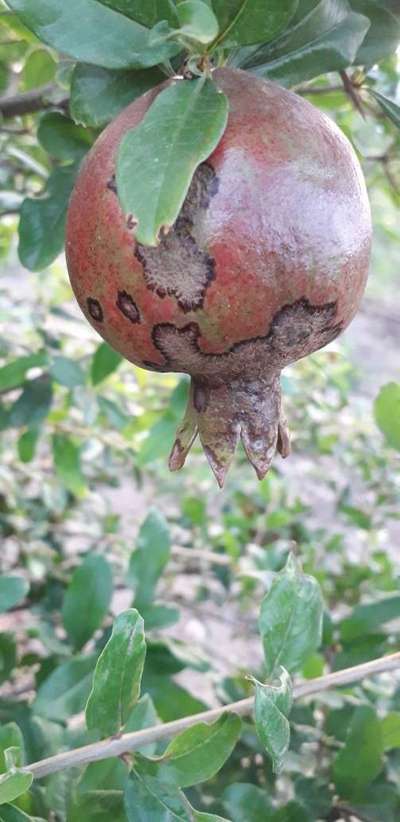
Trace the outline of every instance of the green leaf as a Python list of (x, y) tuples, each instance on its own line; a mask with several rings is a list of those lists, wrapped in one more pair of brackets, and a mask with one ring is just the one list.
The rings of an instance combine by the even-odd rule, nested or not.
[(82, 796), (76, 797), (71, 805), (68, 809), (68, 822), (111, 822), (126, 822), (126, 817), (123, 806), (123, 795), (122, 791), (104, 790), (92, 791)]
[(336, 788), (340, 795), (349, 799), (362, 799), (366, 786), (373, 781), (382, 769), (383, 740), (381, 724), (373, 708), (369, 706), (364, 705), (356, 708), (351, 721), (344, 747), (338, 754), (333, 764), (333, 777)]
[(56, 71), (57, 65), (55, 61), (47, 49), (36, 49), (27, 56), (21, 75), (21, 83), (23, 90), (27, 91), (50, 83), (53, 79)]
[(90, 133), (84, 128), (75, 124), (71, 119), (58, 112), (49, 112), (42, 115), (39, 124), (37, 135), (38, 140), (42, 147), (52, 156), (61, 161), (76, 160), (81, 160), (84, 155), (90, 148), (92, 141)]
[(54, 465), (58, 478), (68, 491), (78, 497), (84, 496), (86, 489), (86, 484), (84, 476), (81, 469), (81, 463), (80, 454), (81, 450), (80, 446), (76, 445), (68, 435), (64, 434), (54, 434), (52, 440), (52, 446)]
[(383, 746), (383, 750), (386, 751), (400, 747), (400, 712), (389, 712), (381, 721), (381, 726)]
[(197, 811), (192, 807), (184, 794), (175, 787), (161, 782), (156, 777), (144, 776), (135, 769), (131, 772), (125, 792), (125, 808), (128, 822), (173, 822), (177, 820), (181, 822), (230, 822), (222, 817)]
[(400, 383), (391, 382), (382, 387), (374, 403), (374, 411), (376, 423), (384, 435), (389, 445), (395, 449), (400, 450)]
[(75, 164), (56, 168), (50, 175), (45, 192), (42, 197), (33, 199), (29, 197), (24, 200), (20, 211), (19, 240), (18, 252), (22, 264), (31, 271), (39, 271), (47, 267), (62, 251), (64, 244), (64, 236), (67, 208), (77, 172), (77, 166)]
[(86, 704), (91, 688), (92, 675), (97, 659), (97, 654), (85, 655), (87, 656), (76, 657), (62, 664), (52, 672), (38, 689), (37, 696), (33, 704), (35, 712), (44, 717), (57, 721), (61, 721), (81, 712)]
[(156, 245), (161, 230), (168, 231), (178, 216), (197, 166), (209, 157), (217, 145), (226, 127), (228, 112), (228, 101), (224, 94), (218, 90), (212, 81), (201, 78), (194, 80), (176, 80), (158, 95), (139, 126), (127, 132), (121, 142), (118, 153), (116, 175), (118, 192), (123, 210), (134, 217), (138, 224), (135, 235), (138, 242), (147, 245)]
[(16, 769), (14, 769), (0, 776), (0, 805), (11, 802), (28, 791), (33, 781), (33, 774), (28, 772)]
[(93, 385), (97, 385), (117, 369), (123, 358), (120, 354), (113, 349), (105, 342), (102, 342), (97, 348), (93, 356), (91, 368), (91, 380)]
[(139, 697), (146, 650), (143, 619), (136, 610), (131, 609), (120, 614), (114, 622), (112, 634), (98, 660), (94, 674), (92, 690), (86, 708), (86, 723), (89, 730), (94, 729), (100, 731), (103, 737), (119, 733), (127, 721), (131, 712)]
[(204, 44), (210, 43), (217, 37), (219, 29), (218, 25), (218, 21), (213, 12), (202, 0), (183, 0), (177, 7), (177, 14), (179, 22), (179, 33), (185, 37), (189, 38)]
[(320, 645), (322, 633), (323, 603), (320, 587), (315, 579), (302, 573), (300, 565), (294, 556), (290, 555), (285, 567), (280, 573), (276, 574), (271, 586), (261, 605), (259, 628), (264, 648), (267, 675), (272, 676), (281, 665), (290, 672), (300, 670), (307, 659)]
[(310, 822), (310, 818), (308, 814), (300, 804), (294, 801), (291, 801), (277, 811), (276, 812), (273, 817), (273, 822)]
[(176, 22), (176, 11), (173, 0), (99, 0), (102, 4), (111, 8), (119, 12), (149, 28), (153, 27), (158, 22), (164, 20), (172, 24)]
[(7, 757), (6, 754), (8, 749), (17, 749), (20, 753), (20, 760), (18, 764), (23, 764), (24, 758), (24, 740), (21, 729), (19, 727), (15, 722), (10, 722), (0, 726), (0, 773), (5, 773), (8, 769), (6, 761)]
[(18, 439), (18, 455), (21, 462), (26, 463), (31, 462), (35, 455), (38, 440), (40, 433), (40, 428), (36, 427), (24, 432)]
[(202, 722), (187, 729), (174, 738), (167, 748), (162, 757), (156, 760), (141, 760), (137, 764), (141, 775), (154, 775), (162, 782), (183, 788), (198, 784), (212, 778), (221, 768), (232, 752), (240, 736), (241, 730), (241, 719), (235, 714), (224, 713), (217, 721), (210, 725)]
[(380, 0), (349, 0), (351, 6), (354, 11), (364, 15), (370, 20), (371, 25), (359, 50), (354, 61), (358, 65), (372, 66), (379, 61), (396, 51), (398, 45), (400, 40), (400, 23), (397, 17), (385, 7)]
[(232, 47), (250, 45), (257, 43), (265, 43), (273, 39), (287, 26), (297, 7), (297, 0), (269, 0), (267, 10), (264, 0), (213, 0), (213, 6), (220, 24), (221, 34), (217, 41), (222, 41), (225, 46)]
[[(374, 97), (387, 117), (392, 121), (397, 128), (400, 128), (400, 106), (393, 101), (371, 88), (368, 88), (368, 92)], [(399, 403), (400, 391), (400, 385), (397, 383), (390, 383), (382, 388), (376, 402), (378, 401), (382, 393), (389, 398), (389, 403), (391, 397), (395, 397), (395, 402)], [(399, 416), (397, 416), (397, 422), (398, 426), (395, 430), (400, 432), (400, 429)], [(395, 439), (400, 442), (400, 433), (399, 434), (398, 440), (397, 440), (397, 435)]]
[(291, 679), (286, 671), (282, 669), (279, 685), (271, 684), (263, 684), (254, 680), (256, 688), (255, 699), (255, 722), (258, 735), (265, 749), (271, 758), (274, 773), (279, 774), (282, 769), (290, 741), (290, 726), (287, 718), (291, 709), (293, 698), (293, 693)]
[(347, 0), (322, 0), (291, 28), (276, 41), (255, 51), (242, 63), (244, 67), (261, 76), (278, 81), (284, 85), (293, 85), (312, 78), (326, 72), (343, 69), (353, 62), (370, 24), (367, 18), (351, 11)]
[(17, 660), (17, 653), (16, 640), (13, 634), (9, 632), (0, 633), (0, 685), (4, 682), (8, 680), (15, 667)]
[(52, 389), (50, 381), (46, 378), (40, 377), (27, 383), (24, 388), (22, 393), (10, 409), (7, 422), (7, 427), (12, 427), (19, 428), (26, 425), (32, 427), (39, 426), (46, 417), (50, 409), (52, 401)]
[(344, 619), (340, 623), (340, 633), (342, 641), (346, 642), (350, 642), (356, 639), (364, 637), (366, 633), (372, 633), (383, 624), (392, 620), (400, 618), (400, 595), (388, 596), (368, 604), (362, 604), (355, 606), (350, 616)]
[(233, 822), (261, 822), (259, 821), (268, 822), (273, 819), (274, 811), (272, 803), (270, 802), (266, 791), (250, 783), (235, 783), (226, 788), (222, 795), (222, 801), (224, 808), (229, 814)]
[(333, 796), (332, 791), (327, 782), (321, 779), (302, 776), (298, 776), (295, 780), (294, 784), (296, 797), (308, 813), (311, 819), (324, 818), (328, 816), (331, 808)]
[(50, 373), (55, 381), (64, 386), (71, 389), (76, 387), (85, 383), (85, 375), (80, 365), (72, 359), (62, 356), (58, 356), (53, 359), (50, 368)]
[(38, 353), (17, 358), (11, 362), (0, 368), (0, 391), (8, 391), (19, 386), (24, 382), (27, 372), (31, 369), (44, 366), (47, 360), (46, 352), (38, 352)]
[(170, 558), (171, 541), (168, 523), (162, 514), (155, 509), (151, 509), (141, 526), (137, 540), (137, 546), (130, 558), (128, 574), (128, 583), (133, 587), (135, 594), (135, 603), (140, 611), (146, 606), (152, 605), (155, 589), (158, 581)]
[(14, 575), (0, 575), (0, 614), (12, 608), (23, 600), (28, 593), (29, 587), (27, 580), (20, 576)]
[(145, 605), (141, 607), (141, 613), (143, 617), (146, 631), (150, 630), (166, 628), (176, 623), (180, 617), (180, 612), (178, 608), (172, 607), (160, 602), (156, 602), (153, 604)]
[(1, 807), (0, 814), (0, 818), (1, 822), (45, 822), (45, 820), (41, 818), (37, 817), (33, 817), (27, 814), (19, 808), (14, 805), (7, 804)]
[(175, 45), (163, 44), (155, 46), (150, 45), (150, 32), (142, 26), (94, 0), (46, 0), (8, 0), (9, 7), (15, 11), (28, 28), (32, 30), (40, 40), (77, 60), (114, 69), (133, 68), (145, 68), (159, 63), (176, 53), (177, 49)]
[[(113, 589), (111, 568), (108, 562), (102, 555), (91, 553), (86, 556), (84, 560), (75, 570), (65, 596), (62, 611), (63, 623), (69, 638), (75, 649), (79, 649), (92, 637), (94, 633), (101, 625), (108, 611)], [(82, 620), (82, 613), (86, 615)]]
[(70, 109), (73, 120), (86, 126), (102, 127), (115, 118), (120, 111), (151, 88), (155, 87), (165, 80), (165, 75), (157, 68), (134, 71), (125, 71), (111, 70), (86, 64), (78, 64), (74, 69), (71, 80), (71, 96)]

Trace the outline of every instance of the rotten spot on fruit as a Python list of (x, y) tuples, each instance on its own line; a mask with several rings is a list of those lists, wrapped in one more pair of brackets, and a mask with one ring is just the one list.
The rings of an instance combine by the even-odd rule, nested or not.
[(119, 291), (116, 303), (117, 306), (124, 316), (128, 319), (133, 323), (137, 323), (140, 322), (140, 313), (138, 308), (136, 304), (131, 296), (128, 292), (124, 291)]
[(89, 315), (97, 322), (102, 322), (104, 318), (103, 310), (101, 305), (99, 301), (95, 298), (89, 297), (87, 300), (87, 307)]
[(265, 376), (277, 374), (288, 364), (326, 345), (334, 339), (341, 331), (341, 323), (335, 323), (336, 303), (330, 303), (320, 306), (311, 304), (305, 297), (293, 303), (285, 306), (277, 312), (265, 336), (256, 337), (236, 343), (227, 351), (220, 354), (210, 354), (202, 351), (199, 342), (202, 333), (197, 323), (192, 322), (179, 329), (175, 325), (168, 323), (155, 325), (152, 333), (154, 345), (163, 355), (170, 370), (186, 372), (192, 375), (210, 379), (218, 375), (225, 378), (240, 377), (244, 374), (252, 375), (256, 378), (261, 374)]
[(149, 247), (138, 244), (135, 250), (135, 256), (142, 265), (147, 287), (163, 299), (167, 296), (175, 297), (180, 308), (185, 312), (196, 310), (202, 307), (207, 288), (215, 276), (215, 261), (203, 245), (201, 238), (201, 222), (213, 196), (218, 192), (218, 181), (214, 171), (209, 164), (203, 163), (196, 171), (179, 217), (173, 227), (163, 226), (160, 233), (160, 241), (157, 247)]
[(111, 178), (107, 182), (107, 188), (115, 194), (117, 194), (116, 177), (114, 173)]

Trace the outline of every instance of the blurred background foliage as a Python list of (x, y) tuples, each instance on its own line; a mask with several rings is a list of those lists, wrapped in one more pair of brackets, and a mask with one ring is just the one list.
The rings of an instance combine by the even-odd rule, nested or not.
[[(273, 572), (282, 567), (291, 549), (301, 556), (305, 569), (320, 581), (327, 606), (322, 649), (308, 661), (302, 675), (309, 677), (362, 662), (398, 648), (400, 630), (399, 545), (400, 475), (399, 275), (400, 131), (371, 97), (353, 89), (353, 99), (337, 74), (324, 75), (297, 89), (338, 123), (355, 147), (366, 175), (374, 221), (374, 244), (370, 279), (361, 312), (340, 341), (286, 371), (283, 381), (294, 452), (285, 464), (277, 459), (268, 477), (259, 484), (239, 453), (224, 492), (218, 492), (202, 454), (196, 449), (181, 474), (169, 474), (165, 461), (186, 401), (186, 379), (145, 372), (121, 360), (88, 326), (72, 298), (62, 251), (65, 206), (78, 165), (102, 124), (85, 130), (68, 119), (66, 99), (73, 62), (41, 44), (0, 2), (0, 94), (17, 95), (43, 86), (58, 108), (0, 120), (0, 324), (0, 505), (1, 573), (22, 575), (26, 586), (0, 620), (0, 722), (16, 721), (24, 734), (27, 760), (34, 760), (89, 738), (71, 719), (83, 709), (96, 656), (108, 636), (112, 617), (133, 601), (142, 611), (150, 642), (145, 672), (146, 689), (151, 696), (150, 722), (157, 714), (164, 722), (251, 693), (243, 672), (259, 673), (262, 657), (257, 628), (258, 607)], [(274, 779), (250, 724), (217, 780), (188, 792), (193, 801), (240, 822), (258, 822), (270, 818), (270, 795), (282, 805), (280, 820), (345, 819), (347, 802), (357, 819), (397, 821), (400, 817), (400, 683), (384, 676), (378, 681), (302, 704), (294, 709), (292, 748), (280, 780)], [(107, 562), (93, 564), (94, 587), (112, 572), (105, 604), (83, 642), (64, 634), (62, 612), (76, 567), (93, 555)], [(70, 774), (53, 777), (19, 805), (23, 811), (56, 819), (109, 819), (77, 798), (71, 807)], [(365, 726), (372, 734), (376, 718), (386, 711), (386, 769), (359, 763), (364, 744), (345, 735), (359, 706), (371, 707)], [(400, 97), (398, 56), (394, 53), (368, 72), (368, 83), (393, 100)], [(333, 761), (345, 743), (364, 774), (362, 798), (352, 797), (339, 766), (332, 773)], [(118, 772), (106, 778), (93, 766), (85, 775), (87, 791), (118, 786)], [(78, 603), (89, 611), (95, 594), (84, 585)], [(23, 222), (18, 240), (17, 223), (22, 206)], [(84, 657), (79, 653), (86, 639), (91, 641)], [(334, 806), (333, 793), (345, 796)], [(45, 198), (35, 199), (47, 185)]]

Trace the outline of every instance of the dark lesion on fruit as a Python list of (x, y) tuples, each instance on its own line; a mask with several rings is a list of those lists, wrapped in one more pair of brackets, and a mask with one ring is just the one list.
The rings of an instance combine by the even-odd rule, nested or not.
[(117, 194), (116, 176), (114, 173), (111, 178), (107, 181), (107, 188), (115, 194)]
[(103, 310), (101, 305), (99, 301), (95, 298), (89, 297), (87, 300), (87, 306), (88, 312), (92, 319), (97, 322), (103, 322), (104, 316)]
[(179, 329), (175, 325), (168, 323), (156, 325), (152, 333), (154, 345), (164, 358), (166, 367), (170, 370), (181, 371), (209, 380), (218, 376), (231, 379), (248, 374), (249, 378), (263, 376), (266, 371), (276, 375), (287, 365), (326, 345), (334, 339), (342, 329), (342, 323), (336, 321), (337, 307), (336, 301), (320, 305), (312, 305), (306, 297), (294, 302), (285, 306), (277, 312), (266, 335), (248, 339), (235, 344), (227, 351), (220, 354), (212, 354), (201, 351), (199, 344), (201, 333), (198, 323), (192, 322)]
[(211, 165), (203, 163), (198, 168), (194, 175), (191, 185), (181, 211), (174, 225), (168, 233), (162, 235), (158, 246), (154, 248), (137, 244), (134, 254), (142, 266), (147, 287), (162, 298), (170, 296), (175, 298), (179, 306), (184, 312), (195, 311), (202, 307), (208, 286), (215, 277), (215, 261), (204, 246), (202, 239), (202, 221), (211, 200), (218, 191), (218, 179)]
[(126, 318), (132, 323), (139, 323), (141, 318), (139, 310), (136, 304), (131, 296), (128, 292), (123, 290), (118, 292), (116, 303), (117, 307)]

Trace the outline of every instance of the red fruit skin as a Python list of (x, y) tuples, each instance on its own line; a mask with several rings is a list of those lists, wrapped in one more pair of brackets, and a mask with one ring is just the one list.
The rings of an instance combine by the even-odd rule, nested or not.
[[(193, 276), (200, 284), (194, 300), (183, 298), (172, 273), (153, 272), (154, 251), (136, 247), (134, 233), (120, 207), (113, 183), (117, 148), (125, 132), (139, 124), (160, 89), (154, 89), (126, 108), (101, 134), (84, 163), (71, 198), (68, 216), (66, 251), (72, 287), (84, 314), (100, 334), (127, 359), (143, 367), (191, 373), (200, 384), (206, 383), (208, 421), (204, 423), (204, 407), (190, 423), (185, 446), (172, 457), (173, 468), (181, 467), (197, 428), (219, 482), (223, 477), (240, 434), (244, 440), (243, 397), (232, 418), (209, 436), (202, 434), (199, 414), (203, 414), (203, 428), (215, 424), (215, 415), (229, 416), (226, 405), (232, 406), (232, 395), (210, 402), (209, 387), (246, 378), (260, 379), (275, 398), (263, 422), (273, 428), (266, 454), (256, 457), (246, 448), (259, 476), (264, 474), (277, 441), (281, 445), (287, 434), (269, 419), (280, 415), (280, 397), (276, 382), (282, 367), (329, 342), (353, 319), (363, 293), (369, 265), (371, 234), (370, 210), (362, 172), (351, 145), (332, 121), (303, 99), (289, 91), (241, 71), (225, 68), (214, 71), (214, 79), (230, 100), (228, 127), (206, 166), (207, 175), (212, 177), (205, 204), (189, 213), (190, 254), (203, 254), (198, 265), (205, 277)], [(188, 273), (182, 270), (182, 292), (188, 291)], [(223, 454), (217, 442), (222, 438), (227, 446)], [(256, 340), (244, 349), (235, 344)], [(167, 260), (178, 259), (173, 248)], [(297, 338), (291, 341), (293, 327), (297, 327)]]

